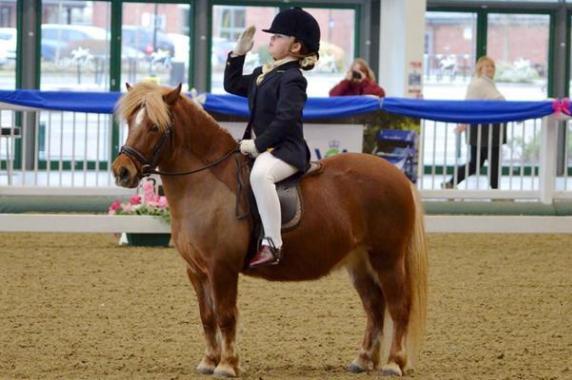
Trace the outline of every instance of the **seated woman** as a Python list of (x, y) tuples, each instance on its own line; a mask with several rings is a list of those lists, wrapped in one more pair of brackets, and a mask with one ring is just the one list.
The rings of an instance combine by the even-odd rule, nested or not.
[(334, 96), (368, 95), (374, 95), (380, 97), (385, 97), (385, 91), (375, 82), (375, 75), (365, 60), (361, 58), (355, 59), (343, 80), (330, 90), (329, 95)]

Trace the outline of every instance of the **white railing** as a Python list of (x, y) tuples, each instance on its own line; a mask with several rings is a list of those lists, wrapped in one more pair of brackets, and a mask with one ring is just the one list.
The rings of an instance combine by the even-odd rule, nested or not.
[(571, 177), (572, 169), (572, 121), (567, 121), (563, 130), (564, 134), (565, 148), (562, 154), (564, 164), (557, 178), (555, 191), (559, 194), (563, 193), (568, 194), (572, 193), (572, 175)]
[[(14, 110), (0, 110), (0, 124), (2, 128), (0, 139), (0, 194), (37, 194), (50, 195), (59, 194), (82, 195), (119, 195), (133, 192), (115, 186), (110, 168), (114, 158), (111, 150), (112, 144), (113, 115), (37, 110), (18, 111)], [(125, 128), (118, 128), (119, 142), (125, 141)]]
[[(572, 178), (568, 174), (572, 167), (572, 124), (561, 122), (551, 117), (490, 126), (502, 129), (502, 135), (506, 132), (507, 142), (498, 146), (491, 144), (492, 134), (488, 134), (489, 142), (482, 141), (480, 132), (477, 148), (488, 146), (485, 154), (489, 157), (498, 149), (500, 178), (498, 189), (490, 189), (493, 171), (488, 160), (483, 170), (459, 183), (455, 179), (461, 170), (468, 171), (469, 150), (464, 136), (453, 132), (457, 124), (422, 120), (418, 167), (418, 185), (425, 199), (497, 199), (534, 200), (549, 204), (555, 199), (572, 199)], [(111, 115), (32, 110), (22, 111), (16, 108), (0, 110), (0, 123), (3, 128), (0, 140), (0, 194), (24, 195), (29, 194), (119, 195), (133, 192), (115, 186), (110, 170), (113, 159), (112, 144), (113, 120)], [(558, 128), (566, 128), (566, 148), (562, 159), (566, 167), (557, 173), (557, 144)], [(125, 128), (117, 128), (117, 144), (124, 142)], [(453, 178), (453, 189), (441, 189), (441, 183)], [(34, 142), (32, 148), (27, 141), (30, 137)], [(484, 130), (487, 126), (483, 125), (476, 128)]]
[[(53, 111), (0, 109), (0, 195), (78, 195), (93, 196), (130, 194), (134, 191), (115, 187), (110, 170), (112, 160), (113, 121), (110, 115), (100, 115)], [(458, 200), (489, 199), (505, 199), (524, 200), (549, 204), (557, 199), (572, 199), (572, 178), (568, 174), (572, 169), (572, 123), (561, 122), (551, 117), (506, 124), (507, 143), (499, 147), (499, 166), (502, 170), (498, 189), (489, 189), (492, 172), (486, 164), (484, 171), (456, 185), (456, 189), (441, 189), (441, 183), (454, 175), (461, 165), (466, 164), (469, 155), (465, 138), (454, 133), (455, 124), (422, 120), (418, 167), (418, 185), (425, 199), (453, 199)], [(155, 217), (122, 217), (103, 215), (0, 214), (0, 231), (57, 232), (138, 232), (143, 233), (168, 232), (171, 228)], [(427, 215), (426, 220), (427, 232), (530, 233), (572, 233), (572, 216), (521, 216)], [(565, 130), (565, 150), (559, 157), (565, 165), (558, 173), (558, 128)], [(117, 128), (115, 141), (120, 144), (125, 140), (125, 128)], [(487, 152), (488, 157), (492, 154), (491, 148)]]

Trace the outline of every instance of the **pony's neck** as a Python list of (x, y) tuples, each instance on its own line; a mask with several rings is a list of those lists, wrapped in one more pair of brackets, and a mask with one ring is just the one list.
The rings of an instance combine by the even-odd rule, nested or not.
[(210, 163), (220, 158), (237, 147), (237, 143), (229, 132), (220, 127), (216, 121), (209, 114), (187, 99), (181, 99), (177, 108), (180, 110), (178, 119), (183, 133), (184, 138), (181, 145), (183, 149), (190, 153), (197, 159), (205, 164)]
[[(228, 132), (220, 127), (216, 121), (207, 113), (185, 99), (180, 99), (171, 110), (175, 120), (175, 131), (173, 151), (168, 160), (160, 165), (161, 170), (174, 172), (198, 169), (223, 158), (226, 154), (238, 148), (238, 144)], [(174, 221), (176, 216), (185, 214), (185, 208), (179, 205), (184, 204), (190, 207), (196, 207), (198, 203), (202, 207), (213, 202), (220, 202), (221, 193), (213, 198), (213, 191), (221, 183), (231, 191), (223, 194), (234, 194), (239, 190), (236, 178), (238, 161), (235, 154), (208, 169), (192, 175), (172, 176), (162, 176), (165, 192), (172, 209)], [(245, 160), (239, 153), (238, 160)], [(218, 184), (212, 182), (215, 177)], [(230, 205), (233, 199), (229, 199)]]

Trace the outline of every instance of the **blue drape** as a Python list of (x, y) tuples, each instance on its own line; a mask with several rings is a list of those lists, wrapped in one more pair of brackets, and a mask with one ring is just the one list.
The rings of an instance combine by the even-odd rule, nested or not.
[[(555, 101), (457, 101), (392, 98), (379, 99), (371, 96), (346, 96), (348, 97), (309, 98), (304, 109), (304, 120), (313, 120), (343, 118), (357, 116), (382, 110), (389, 113), (423, 119), (448, 122), (477, 123), (491, 123), (513, 121), (544, 117), (554, 112)], [(7, 91), (0, 91), (0, 102), (16, 105), (48, 110), (95, 113), (113, 113), (115, 105), (121, 94), (117, 92), (80, 92), (23, 90)], [(246, 98), (228, 95), (207, 94), (204, 107), (209, 112), (246, 118), (249, 114)], [(561, 108), (571, 108), (569, 103), (564, 106), (560, 103)]]

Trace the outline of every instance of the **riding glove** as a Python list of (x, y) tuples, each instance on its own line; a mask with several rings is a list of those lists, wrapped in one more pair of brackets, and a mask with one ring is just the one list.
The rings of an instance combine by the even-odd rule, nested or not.
[(256, 29), (252, 24), (244, 30), (241, 34), (232, 52), (233, 56), (241, 56), (247, 54), (247, 52), (251, 50), (254, 44), (253, 40)]
[(250, 155), (255, 158), (259, 155), (259, 153), (256, 148), (254, 141), (255, 140), (249, 139), (244, 140), (240, 141), (240, 152), (244, 155)]

